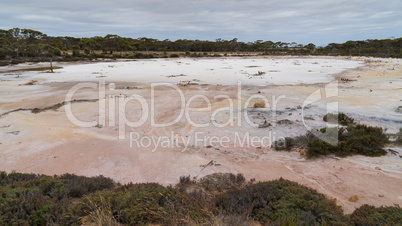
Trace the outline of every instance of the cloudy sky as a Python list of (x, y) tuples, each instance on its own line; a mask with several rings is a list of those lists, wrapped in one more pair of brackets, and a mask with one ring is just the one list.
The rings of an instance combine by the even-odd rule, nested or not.
[(14, 27), (34, 29), (53, 36), (68, 36), (81, 37), (102, 36), (109, 34), (117, 34), (121, 36), (134, 38), (143, 37), (174, 40), (179, 39), (189, 39), (212, 40), (219, 38), (228, 39), (237, 38), (241, 41), (269, 40), (276, 41), (295, 42), (305, 44), (312, 42), (318, 45), (325, 45), (332, 42), (344, 42), (348, 40), (357, 40), (395, 38), (402, 37), (402, 0), (277, 0), (140, 0), (62, 0), (1, 0), (0, 5), (0, 29), (9, 29)]

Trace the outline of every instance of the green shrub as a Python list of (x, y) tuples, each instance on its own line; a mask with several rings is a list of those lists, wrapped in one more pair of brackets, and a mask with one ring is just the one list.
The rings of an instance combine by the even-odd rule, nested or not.
[[(107, 190), (94, 193), (82, 199), (76, 204), (70, 207), (65, 216), (65, 224), (78, 224), (81, 219), (85, 218), (91, 221), (100, 222), (99, 217), (103, 217), (107, 216), (114, 221), (122, 224), (133, 225), (139, 225), (154, 223), (158, 224), (171, 225), (194, 223), (202, 223), (205, 218), (201, 210), (197, 209), (186, 197), (172, 188), (168, 188), (155, 184), (130, 184), (116, 191), (109, 191)], [(98, 212), (99, 214), (93, 215)]]
[(5, 50), (1, 49), (0, 50), (0, 59), (5, 59), (6, 58), (6, 54)]
[(91, 54), (90, 53), (90, 49), (88, 48), (84, 48), (84, 53), (87, 55)]
[(39, 180), (38, 187), (41, 193), (46, 196), (53, 197), (51, 198), (56, 197), (60, 198), (64, 196), (67, 192), (65, 186), (64, 187), (64, 182), (58, 179), (50, 177), (41, 177)]
[(93, 193), (93, 192), (106, 189), (110, 189), (115, 188), (116, 184), (112, 179), (104, 177), (102, 175), (94, 177), (89, 177), (79, 176), (71, 174), (65, 174), (58, 177), (64, 181), (65, 181), (65, 185), (68, 191), (68, 195), (71, 197), (81, 197), (85, 194)]
[(181, 176), (179, 180), (179, 183), (182, 184), (190, 184), (192, 182), (190, 176)]
[(200, 183), (205, 190), (212, 191), (220, 191), (218, 192), (224, 191), (228, 189), (239, 188), (243, 187), (246, 181), (244, 176), (241, 174), (237, 174), (237, 175), (229, 173), (213, 173), (215, 174), (208, 175), (204, 177), (200, 180)]
[[(342, 157), (350, 155), (380, 156), (388, 153), (383, 148), (389, 141), (387, 136), (383, 133), (382, 128), (363, 125), (350, 125), (346, 128), (323, 128), (321, 131), (327, 140), (332, 139), (330, 143), (337, 143), (337, 145), (332, 145), (321, 139), (316, 138), (308, 142), (308, 149), (306, 155), (308, 158), (315, 157), (322, 155), (334, 154)], [(333, 133), (338, 133), (337, 136)]]
[(168, 57), (173, 58), (178, 58), (180, 56), (177, 54), (172, 54)]
[(11, 188), (11, 186), (0, 187), (0, 225), (46, 225), (47, 221), (46, 219), (50, 212), (51, 200), (49, 197), (43, 195), (38, 189), (34, 188), (24, 188), (20, 187), (16, 188)]
[(399, 133), (397, 135), (397, 141), (396, 139), (397, 143), (402, 144), (402, 126), (399, 130)]
[[(33, 174), (12, 173), (8, 174), (0, 171), (0, 225), (142, 225), (149, 224), (172, 225), (250, 225), (253, 220), (265, 225), (382, 225), (398, 225), (402, 220), (402, 209), (398, 207), (381, 207), (377, 208), (367, 205), (363, 205), (348, 216), (344, 215), (341, 208), (332, 200), (327, 199), (321, 194), (314, 190), (284, 179), (257, 183), (247, 182), (242, 174), (219, 173), (206, 176), (199, 182), (191, 181), (191, 185), (194, 189), (189, 194), (181, 193), (179, 188), (165, 187), (154, 183), (117, 185), (111, 179), (100, 176), (91, 178), (69, 174), (65, 174), (61, 176), (48, 176)], [(189, 176), (180, 178), (181, 183), (186, 183), (190, 180)]]
[(379, 207), (377, 208), (373, 206), (367, 205), (363, 205), (358, 208), (349, 216), (350, 220), (350, 224), (355, 225), (400, 225), (402, 221), (402, 208), (398, 207)]
[(292, 145), (293, 139), (289, 137), (284, 137), (286, 138), (279, 139), (275, 141), (274, 140), (274, 145), (273, 145), (276, 151), (277, 150), (291, 150), (293, 143)]
[(54, 55), (57, 56), (61, 56), (61, 50), (59, 48), (55, 48), (53, 51)]
[(382, 128), (363, 125), (358, 125), (354, 126), (347, 126), (347, 133), (340, 133), (340, 140), (339, 147), (346, 155), (351, 154), (357, 154), (369, 156), (378, 156), (385, 155), (387, 152), (383, 148), (388, 142), (389, 144), (388, 137), (383, 133)]
[(323, 117), (323, 121), (337, 124), (338, 122), (341, 125), (346, 126), (354, 123), (354, 119), (347, 116), (346, 114), (342, 113), (337, 114), (329, 113)]
[(309, 158), (319, 157), (319, 156), (332, 154), (336, 152), (336, 147), (335, 147), (324, 141), (316, 139), (317, 140), (309, 141), (308, 144), (308, 149), (306, 153), (306, 157)]
[(72, 56), (75, 57), (79, 57), (80, 55), (80, 54), (79, 50), (74, 49), (72, 53)]
[(331, 224), (343, 224), (346, 219), (343, 214), (342, 209), (333, 201), (327, 199), (321, 194), (313, 190), (298, 184), (281, 178), (278, 180), (267, 182), (262, 182), (246, 186), (242, 189), (234, 189), (222, 194), (218, 196), (216, 201), (217, 211), (222, 211), (227, 214), (237, 214), (252, 218), (263, 224), (275, 224), (286, 221), (299, 222), (301, 224), (310, 225), (319, 224), (325, 222)]
[(139, 52), (134, 54), (134, 58), (139, 58), (140, 59), (145, 58), (145, 55), (143, 53)]
[(40, 175), (34, 174), (25, 174), (21, 173), (13, 172), (9, 174), (3, 171), (0, 171), (0, 186), (2, 186), (14, 184), (18, 184), (24, 182), (40, 179)]

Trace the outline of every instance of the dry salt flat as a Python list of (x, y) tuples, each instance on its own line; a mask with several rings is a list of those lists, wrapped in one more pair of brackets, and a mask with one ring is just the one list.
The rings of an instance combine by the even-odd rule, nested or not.
[[(187, 99), (195, 95), (205, 95), (211, 102), (213, 111), (228, 107), (228, 101), (213, 98), (224, 93), (241, 105), (240, 111), (247, 112), (252, 123), (261, 124), (272, 112), (270, 108), (254, 109), (246, 104), (248, 98), (257, 94), (269, 98), (284, 95), (277, 105), (277, 126), (262, 128), (255, 127), (243, 119), (242, 124), (223, 127), (210, 126), (203, 128), (193, 128), (184, 117), (174, 125), (163, 128), (150, 127), (149, 121), (139, 128), (126, 128), (126, 133), (135, 132), (141, 136), (157, 138), (170, 135), (172, 131), (183, 139), (200, 131), (204, 136), (232, 137), (236, 134), (260, 137), (275, 133), (279, 136), (295, 136), (305, 134), (308, 125), (312, 130), (326, 126), (321, 117), (327, 113), (327, 103), (338, 102), (340, 110), (355, 118), (358, 122), (383, 127), (387, 133), (396, 133), (402, 125), (401, 121), (402, 113), (397, 111), (402, 104), (402, 59), (392, 59), (328, 57), (315, 58), (262, 57), (256, 58), (195, 58), (161, 59), (70, 64), (60, 63), (61, 68), (52, 73), (19, 71), (9, 71), (22, 68), (47, 67), (48, 63), (20, 65), (0, 68), (0, 84), (0, 114), (17, 109), (45, 108), (65, 101), (66, 93), (74, 86), (82, 82), (98, 82), (115, 83), (115, 89), (106, 89), (106, 93), (118, 96), (141, 95), (148, 101), (150, 97), (150, 84), (156, 82), (178, 84)], [(402, 194), (400, 188), (402, 181), (402, 148), (386, 147), (395, 150), (385, 156), (373, 158), (358, 156), (343, 158), (330, 157), (316, 160), (307, 160), (296, 150), (289, 152), (278, 152), (269, 147), (236, 147), (231, 143), (228, 148), (217, 145), (207, 146), (200, 143), (190, 146), (182, 153), (183, 147), (162, 147), (153, 152), (153, 147), (130, 147), (128, 139), (118, 140), (119, 122), (85, 128), (75, 125), (67, 119), (65, 105), (57, 108), (34, 113), (30, 110), (20, 110), (0, 117), (0, 170), (48, 174), (48, 175), (68, 173), (90, 176), (102, 174), (122, 183), (133, 182), (157, 182), (165, 185), (177, 183), (180, 176), (187, 175), (198, 178), (216, 172), (242, 173), (249, 179), (270, 180), (282, 177), (311, 187), (333, 198), (349, 213), (362, 204), (381, 205), (402, 205)], [(182, 107), (177, 92), (161, 87), (155, 93), (157, 122), (176, 118)], [(304, 109), (299, 108), (307, 97), (339, 78), (338, 95), (315, 103)], [(76, 116), (83, 121), (97, 120), (99, 113), (99, 102), (84, 102), (71, 104)], [(73, 97), (78, 100), (99, 98), (97, 88), (84, 88)], [(134, 103), (127, 106), (127, 115), (132, 120), (139, 120), (142, 107)], [(211, 112), (196, 112), (189, 116), (199, 123), (211, 122)], [(215, 123), (225, 123), (228, 111), (223, 111), (215, 117)], [(236, 96), (238, 80), (242, 81), (241, 97)], [(347, 200), (353, 195), (358, 195), (359, 201), (352, 203)], [(202, 100), (194, 101), (195, 106), (206, 106)], [(199, 166), (207, 164), (212, 160), (216, 163), (204, 169)]]
[(279, 59), (246, 59), (236, 58), (214, 59), (198, 59), (185, 58), (181, 59), (163, 59), (143, 60), (124, 62), (111, 62), (88, 64), (66, 66), (55, 74), (40, 74), (33, 77), (57, 82), (68, 81), (90, 81), (102, 79), (109, 81), (119, 81), (144, 83), (159, 82), (178, 83), (187, 81), (205, 84), (236, 85), (239, 81), (244, 85), (262, 86), (269, 85), (302, 84), (310, 84), (331, 82), (334, 78), (333, 75), (348, 69), (355, 68), (361, 66), (362, 61), (357, 61), (333, 59)]

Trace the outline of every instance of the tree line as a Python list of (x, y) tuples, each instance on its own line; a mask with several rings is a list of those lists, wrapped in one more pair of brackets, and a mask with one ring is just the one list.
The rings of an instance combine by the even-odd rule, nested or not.
[[(89, 58), (110, 57), (145, 58), (156, 57), (154, 54), (144, 54), (144, 52), (153, 52), (164, 53), (156, 56), (157, 57), (167, 57), (169, 52), (184, 52), (188, 55), (196, 56), (205, 55), (210, 55), (207, 53), (229, 52), (233, 53), (252, 52), (260, 53), (268, 55), (328, 55), (361, 56), (391, 57), (402, 58), (402, 38), (376, 40), (378, 39), (371, 39), (363, 41), (348, 41), (344, 43), (331, 43), (324, 47), (318, 47), (312, 43), (305, 45), (294, 42), (278, 42), (259, 40), (252, 42), (242, 42), (235, 38), (231, 40), (217, 39), (215, 41), (178, 39), (174, 41), (167, 39), (161, 40), (144, 37), (136, 38), (130, 38), (109, 34), (103, 37), (97, 36), (88, 38), (64, 37), (57, 37), (49, 36), (39, 31), (28, 29), (13, 28), (8, 30), (0, 30), (0, 60), (6, 60), (24, 58), (53, 57), (60, 59), (65, 59), (73, 57), (85, 57)], [(170, 54), (176, 57), (177, 54)]]

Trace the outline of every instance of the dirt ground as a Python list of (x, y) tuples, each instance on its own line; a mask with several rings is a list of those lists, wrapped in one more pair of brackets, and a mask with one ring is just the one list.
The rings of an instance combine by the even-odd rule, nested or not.
[[(192, 111), (179, 118), (182, 108), (181, 97), (172, 87), (162, 86), (158, 87), (132, 82), (107, 82), (104, 94), (99, 95), (99, 84), (92, 88), (80, 88), (69, 101), (65, 96), (78, 82), (49, 82), (45, 79), (34, 80), (22, 72), (9, 72), (17, 67), (2, 68), (0, 76), (0, 170), (10, 172), (38, 173), (50, 175), (68, 173), (88, 176), (103, 175), (122, 183), (157, 182), (165, 185), (177, 183), (180, 176), (189, 175), (195, 179), (218, 172), (242, 173), (248, 179), (254, 178), (258, 181), (285, 178), (316, 189), (334, 199), (349, 213), (362, 204), (380, 205), (402, 205), (402, 149), (398, 147), (386, 147), (395, 151), (381, 157), (372, 158), (359, 156), (344, 158), (331, 157), (309, 160), (299, 154), (300, 148), (289, 151), (276, 151), (269, 146), (275, 138), (305, 134), (308, 128), (315, 129), (326, 126), (321, 117), (326, 114), (328, 104), (337, 102), (340, 110), (355, 118), (358, 122), (383, 127), (387, 133), (396, 133), (402, 125), (402, 113), (397, 110), (402, 104), (402, 61), (393, 59), (353, 58), (365, 62), (364, 66), (346, 71), (335, 75), (339, 79), (337, 95), (329, 95), (327, 84), (299, 85), (253, 86), (243, 87), (196, 83), (180, 84), (186, 104), (192, 108), (210, 108), (205, 111)], [(149, 104), (143, 105), (134, 100), (127, 102), (123, 110), (119, 111), (121, 105), (115, 105), (134, 95), (140, 96)], [(66, 116), (69, 108), (77, 120), (84, 122), (95, 122), (86, 128), (75, 124)], [(305, 100), (317, 90), (322, 99), (310, 105), (304, 106)], [(253, 103), (263, 96), (270, 102), (265, 108), (252, 108)], [(122, 126), (125, 121), (136, 122), (144, 116), (145, 120), (141, 126)], [(172, 125), (157, 127), (153, 125), (151, 112), (155, 113), (153, 119), (158, 124), (178, 121)], [(349, 198), (357, 194), (358, 201), (350, 203)], [(190, 124), (189, 118), (193, 122), (207, 126), (199, 127)], [(210, 103), (200, 97), (189, 100), (196, 95), (203, 95)], [(266, 120), (271, 126), (259, 128)], [(283, 96), (275, 106), (273, 99)], [(259, 95), (254, 100), (246, 101), (254, 95)], [(22, 65), (21, 68), (35, 66), (39, 65)], [(254, 144), (246, 141), (255, 138)], [(203, 167), (212, 160), (213, 164)], [(155, 104), (152, 110), (152, 97)]]

